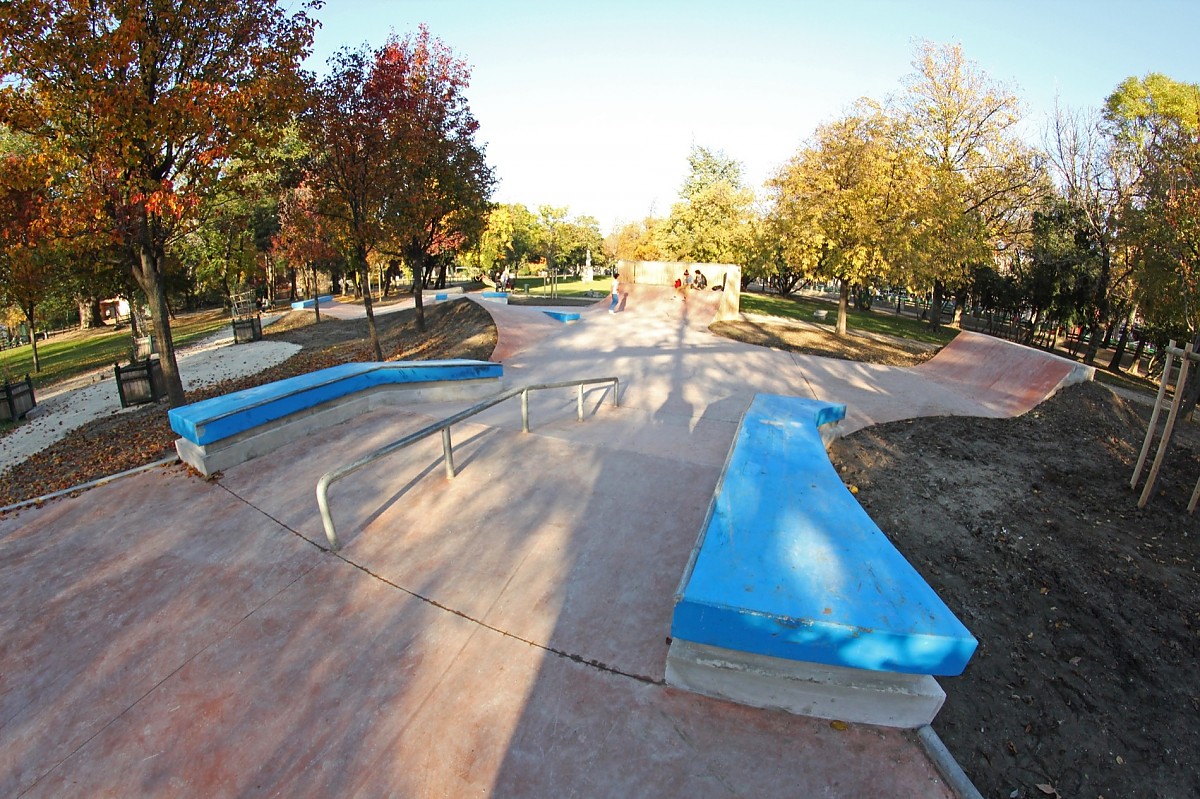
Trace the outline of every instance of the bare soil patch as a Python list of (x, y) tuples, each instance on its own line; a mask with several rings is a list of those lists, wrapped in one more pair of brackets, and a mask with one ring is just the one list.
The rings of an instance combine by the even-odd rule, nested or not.
[[(70, 435), (0, 475), (0, 507), (34, 498), (159, 460), (173, 454), (176, 435), (169, 428), (166, 405), (156, 405), (99, 419), (72, 431)], [(385, 360), (460, 358), (487, 360), (494, 350), (497, 338), (494, 322), (486, 311), (474, 302), (451, 302), (426, 308), (426, 332), (417, 332), (413, 309), (379, 316), (376, 321)], [(293, 311), (264, 330), (264, 338), (297, 343), (303, 348), (283, 363), (254, 375), (188, 393), (189, 403), (347, 362), (361, 362), (375, 359), (367, 337), (367, 320), (340, 320), (324, 317), (317, 324), (311, 311)]]
[(949, 697), (933, 726), (985, 797), (1190, 797), (1200, 795), (1200, 726), (1195, 722), (1200, 708), (1200, 612), (1196, 568), (1200, 554), (1200, 523), (1185, 507), (1200, 471), (1200, 434), (1195, 423), (1185, 424), (1148, 508), (1140, 510), (1129, 484), (1150, 409), (1121, 399), (1102, 385), (1090, 383), (1068, 388), (1022, 417), (1002, 420), (959, 417), (929, 418), (878, 425), (834, 442), (830, 456), (871, 516), (979, 640), (979, 649), (961, 677), (940, 680)]

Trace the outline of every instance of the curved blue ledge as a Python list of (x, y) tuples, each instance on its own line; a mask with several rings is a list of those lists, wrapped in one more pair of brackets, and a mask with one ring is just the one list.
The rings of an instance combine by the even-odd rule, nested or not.
[(791, 397), (758, 395), (746, 413), (676, 600), (671, 635), (683, 640), (779, 658), (872, 670), (948, 676), (961, 673), (978, 645), (974, 638), (874, 523), (840, 479), (827, 457), (819, 426), (843, 418), (846, 406)]

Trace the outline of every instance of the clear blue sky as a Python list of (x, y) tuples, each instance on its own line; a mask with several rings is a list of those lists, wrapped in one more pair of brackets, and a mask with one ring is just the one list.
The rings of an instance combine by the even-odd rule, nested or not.
[(749, 183), (756, 188), (790, 157), (819, 124), (837, 117), (862, 95), (880, 100), (900, 91), (902, 79), (910, 73), (916, 40), (956, 44), (992, 78), (1012, 85), (1026, 106), (1026, 134), (1037, 141), (1056, 96), (1069, 108), (1097, 107), (1124, 77), (1159, 71), (1181, 81), (1200, 82), (1200, 3), (1195, 0), (1027, 0), (991, 1), (787, 0), (543, 2), (507, 0), (327, 0), (309, 67), (320, 73), (329, 54), (343, 46), (381, 45), (391, 31), (403, 36), (423, 22), (473, 68), (468, 97), (499, 180), (496, 201), (567, 206), (571, 215), (594, 215), (606, 233), (615, 223), (668, 214), (687, 172), (687, 157), (693, 144), (721, 151), (742, 163)]

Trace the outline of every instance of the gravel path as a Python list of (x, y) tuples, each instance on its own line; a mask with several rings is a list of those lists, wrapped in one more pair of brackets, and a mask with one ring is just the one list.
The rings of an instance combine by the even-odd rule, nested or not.
[[(111, 367), (87, 374), (37, 393), (38, 404), (27, 421), (0, 440), (0, 473), (64, 437), (69, 432), (95, 419), (129, 410), (121, 408)], [(230, 328), (176, 352), (185, 391), (222, 381), (251, 374), (284, 361), (300, 349), (299, 344), (271, 341), (259, 341), (234, 346), (232, 332)]]

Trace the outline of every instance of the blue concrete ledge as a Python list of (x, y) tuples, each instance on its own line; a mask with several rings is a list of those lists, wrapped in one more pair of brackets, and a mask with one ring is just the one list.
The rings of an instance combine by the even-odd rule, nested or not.
[(845, 405), (774, 395), (758, 395), (746, 413), (676, 600), (671, 637), (756, 655), (861, 669), (925, 675), (961, 674), (978, 642), (891, 543), (846, 488), (827, 457), (819, 426), (845, 417)]
[(495, 299), (503, 299), (507, 300), (508, 296), (508, 292), (482, 291), (482, 298)]
[(502, 365), (483, 361), (458, 359), (435, 361), (403, 361), (380, 363), (348, 363), (236, 392), (169, 410), (170, 428), (184, 439), (201, 446), (213, 443), (317, 405), (377, 386), (442, 381), (455, 381), (502, 377)]
[(565, 323), (572, 322), (580, 320), (581, 316), (579, 312), (567, 312), (546, 310), (542, 312), (558, 321)]
[(333, 295), (321, 295), (314, 299), (303, 300), (291, 303), (291, 309), (298, 310), (312, 308), (318, 303), (327, 304), (333, 301)]

